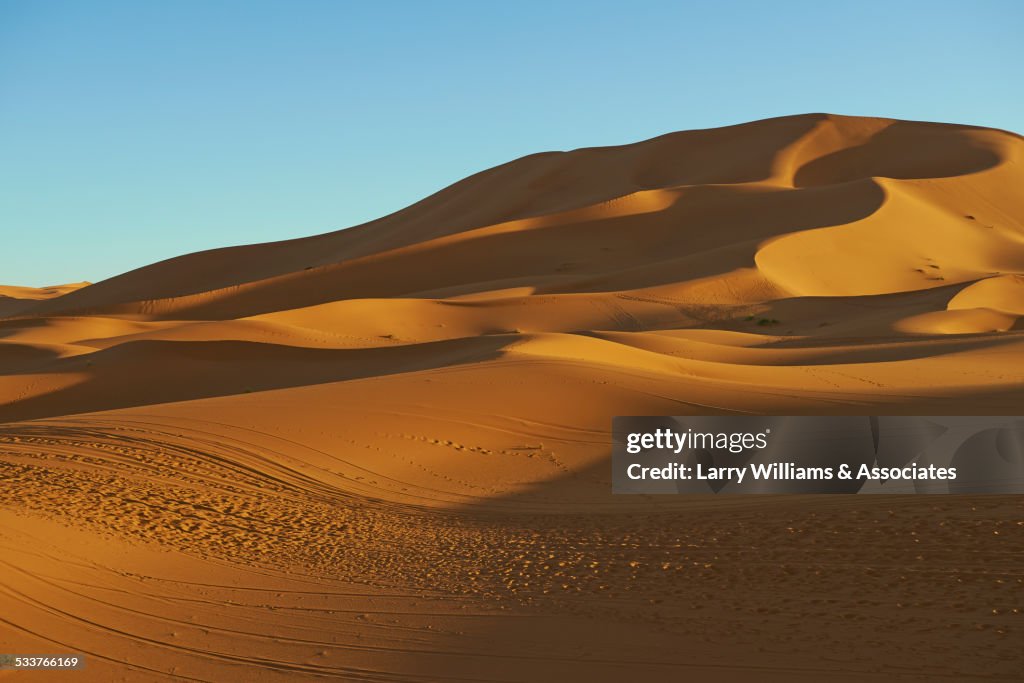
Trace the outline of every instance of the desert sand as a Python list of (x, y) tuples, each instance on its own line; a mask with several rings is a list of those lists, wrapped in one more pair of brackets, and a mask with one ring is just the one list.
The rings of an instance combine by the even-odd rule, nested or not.
[(313, 237), (184, 255), (93, 284), (0, 289), (0, 597), (0, 652), (86, 654), (87, 671), (50, 675), (52, 680), (141, 681), (436, 681), (705, 680), (710, 681), (1017, 680), (1024, 663), (1024, 500), (1010, 496), (611, 496), (610, 418), (629, 414), (1020, 414), (1024, 398), (1024, 140), (1013, 133), (967, 126), (808, 114), (665, 136), (629, 145), (535, 154), (474, 175), (379, 221)]

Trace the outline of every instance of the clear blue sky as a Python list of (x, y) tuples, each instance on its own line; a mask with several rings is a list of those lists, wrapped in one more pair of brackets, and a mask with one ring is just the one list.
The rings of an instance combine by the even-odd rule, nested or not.
[(161, 259), (200, 249), (319, 233), (359, 223), (392, 212), (471, 173), (535, 151), (630, 142), (674, 130), (711, 127), (778, 115), (819, 111), (980, 124), (1024, 132), (1024, 2), (1001, 2), (670, 2), (407, 2), (281, 1), (70, 2), (0, 0), (0, 283), (34, 285), (101, 279)]

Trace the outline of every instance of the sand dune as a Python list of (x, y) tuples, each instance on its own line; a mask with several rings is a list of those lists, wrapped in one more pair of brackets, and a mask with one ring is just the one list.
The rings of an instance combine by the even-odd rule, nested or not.
[(33, 302), (61, 296), (91, 284), (87, 282), (76, 283), (39, 288), (0, 285), (0, 316), (9, 316), (17, 314), (32, 307)]
[(1016, 134), (974, 127), (809, 114), (669, 135), (631, 145), (532, 155), (472, 176), (388, 217), (327, 235), (185, 255), (87, 286), (0, 289), (0, 467), (7, 482), (0, 505), (4, 651), (89, 653), (89, 680), (549, 680), (695, 677), (699, 680), (1014, 680), (1018, 674), (1024, 506), (1010, 497), (656, 498), (610, 496), (609, 418), (624, 414), (1015, 414), (1024, 403), (1024, 141)]

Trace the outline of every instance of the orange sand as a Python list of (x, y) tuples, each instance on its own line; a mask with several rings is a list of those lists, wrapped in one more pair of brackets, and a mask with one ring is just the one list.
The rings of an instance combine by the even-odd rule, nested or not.
[(0, 652), (88, 652), (88, 672), (59, 680), (496, 680), (721, 680), (726, 681), (1015, 680), (1023, 664), (1019, 643), (1024, 596), (1024, 504), (1012, 497), (611, 497), (609, 462), (610, 417), (619, 414), (768, 413), (1015, 414), (1024, 402), (1024, 140), (1011, 133), (974, 127), (809, 114), (669, 135), (631, 145), (532, 155), (473, 176), (389, 217), (327, 235), (185, 255), (88, 286), (0, 289), (0, 597)]

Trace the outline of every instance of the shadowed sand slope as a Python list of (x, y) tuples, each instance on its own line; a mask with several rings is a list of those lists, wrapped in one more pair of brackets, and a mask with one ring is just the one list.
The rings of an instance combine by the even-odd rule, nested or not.
[(92, 680), (596, 680), (691, 678), (722, 681), (1015, 680), (1022, 665), (1017, 621), (1024, 606), (1024, 510), (1016, 498), (612, 498), (608, 465), (610, 417), (623, 414), (769, 413), (1016, 414), (1024, 401), (1024, 140), (1011, 133), (974, 127), (809, 114), (669, 135), (630, 145), (531, 155), (473, 176), (388, 217), (327, 235), (185, 255), (85, 287), (0, 290), (0, 543), (3, 652), (88, 652)]

